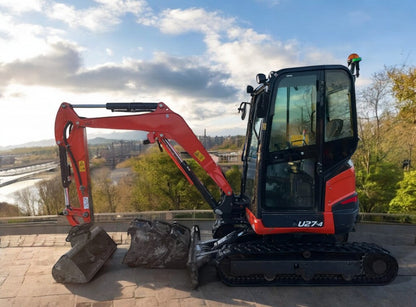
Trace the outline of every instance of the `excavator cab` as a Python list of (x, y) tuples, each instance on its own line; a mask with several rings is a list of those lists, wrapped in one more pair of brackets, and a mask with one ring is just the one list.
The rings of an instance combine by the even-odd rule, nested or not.
[(241, 192), (250, 199), (246, 212), (251, 225), (258, 234), (296, 233), (347, 234), (352, 230), (358, 214), (358, 201), (355, 186), (354, 168), (350, 159), (356, 148), (358, 141), (354, 84), (354, 77), (344, 65), (326, 65), (285, 69), (270, 73), (269, 79), (260, 73), (257, 78), (259, 85), (256, 89), (248, 87), (251, 98), (246, 141), (243, 156), (244, 165)]

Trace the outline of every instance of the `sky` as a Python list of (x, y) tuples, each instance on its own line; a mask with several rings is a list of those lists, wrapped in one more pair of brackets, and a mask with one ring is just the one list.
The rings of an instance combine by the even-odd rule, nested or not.
[[(356, 86), (363, 88), (370, 84), (372, 74), (383, 70), (385, 66), (416, 65), (416, 2), (412, 0), (391, 1), (383, 0), (352, 0), (348, 1), (318, 0), (233, 0), (202, 1), (182, 0), (159, 1), (155, 0), (86, 0), (64, 1), (42, 0), (0, 0), (0, 147), (54, 138), (54, 124), (56, 113), (61, 102), (77, 104), (103, 104), (107, 102), (163, 102), (185, 119), (196, 134), (221, 135), (244, 134), (246, 122), (242, 122), (236, 110), (240, 102), (250, 100), (245, 91), (248, 84), (255, 85), (255, 74), (296, 66), (327, 64), (345, 64), (349, 53), (357, 53), (362, 57), (360, 78)], [(109, 116), (108, 111), (83, 109), (79, 113), (84, 116)]]

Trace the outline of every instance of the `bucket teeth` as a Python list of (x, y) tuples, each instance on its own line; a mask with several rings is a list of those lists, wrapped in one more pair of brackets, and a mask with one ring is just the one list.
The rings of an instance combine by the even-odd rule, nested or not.
[(52, 270), (52, 274), (56, 282), (63, 283), (85, 283), (91, 280), (104, 264), (111, 256), (117, 248), (116, 244), (106, 232), (99, 226), (88, 225), (86, 226), (82, 225), (81, 227), (76, 226), (70, 232), (67, 238), (71, 243), (72, 248), (57, 261)]

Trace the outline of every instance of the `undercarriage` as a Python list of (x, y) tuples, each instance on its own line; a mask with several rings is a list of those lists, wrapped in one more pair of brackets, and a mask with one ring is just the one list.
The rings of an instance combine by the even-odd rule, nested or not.
[[(129, 265), (151, 268), (188, 268), (193, 287), (197, 287), (199, 283), (199, 270), (206, 265), (214, 265), (222, 282), (230, 286), (273, 286), (296, 285), (383, 285), (391, 282), (396, 277), (398, 270), (398, 265), (396, 260), (388, 251), (373, 243), (357, 242), (337, 242), (333, 236), (328, 236), (324, 241), (322, 237), (314, 239), (314, 235), (300, 236), (260, 236), (256, 234), (249, 228), (239, 231), (234, 231), (222, 238), (205, 241), (200, 241), (200, 234), (199, 227), (195, 226), (190, 230), (184, 226), (175, 223), (170, 227), (164, 227), (165, 233), (158, 231), (157, 238), (152, 230), (159, 226), (147, 226), (162, 223), (158, 221), (153, 222), (140, 220), (135, 220), (128, 231), (132, 236), (132, 244), (125, 258), (130, 260)], [(168, 251), (165, 258), (158, 256), (155, 263), (155, 255), (144, 250), (142, 246), (152, 246), (156, 241), (158, 251)], [(179, 260), (172, 266), (172, 260), (175, 256)], [(148, 243), (145, 238), (152, 239)]]

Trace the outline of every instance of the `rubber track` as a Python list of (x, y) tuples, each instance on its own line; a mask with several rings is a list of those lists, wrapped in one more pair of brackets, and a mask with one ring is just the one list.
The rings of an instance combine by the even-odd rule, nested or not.
[[(390, 252), (375, 244), (369, 243), (336, 243), (332, 244), (314, 243), (289, 243), (281, 244), (269, 243), (262, 241), (253, 241), (249, 242), (228, 245), (223, 247), (219, 253), (216, 262), (219, 276), (224, 283), (230, 286), (262, 286), (307, 285), (384, 285), (389, 283), (397, 276), (398, 266), (396, 259), (390, 255)], [(254, 274), (247, 276), (232, 276), (229, 272), (229, 267), (230, 263), (233, 259), (242, 260), (247, 260), (247, 265), (250, 265), (250, 259), (257, 260), (293, 260), (294, 265), (297, 259), (305, 260), (304, 251), (308, 251), (309, 259), (315, 261), (321, 261), (324, 267), (325, 261), (332, 260), (349, 261), (361, 261), (362, 273), (346, 279), (342, 277), (342, 272), (335, 272), (332, 274), (316, 274), (310, 280), (305, 280), (301, 275), (293, 274), (276, 275), (274, 280), (266, 280), (263, 274)], [(377, 274), (371, 268), (373, 261), (381, 258), (387, 265), (384, 274)]]

